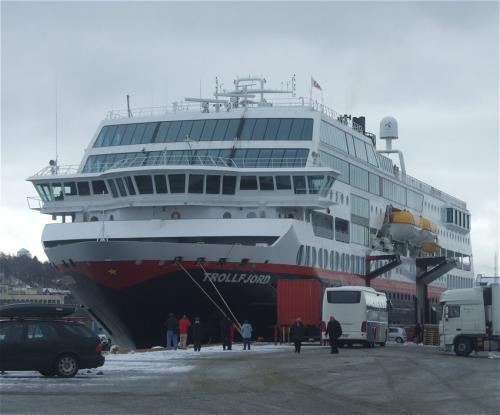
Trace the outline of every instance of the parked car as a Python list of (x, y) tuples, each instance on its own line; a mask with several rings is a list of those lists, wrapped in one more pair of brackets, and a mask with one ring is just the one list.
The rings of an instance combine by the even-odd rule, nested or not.
[(399, 327), (389, 327), (388, 339), (391, 341), (395, 341), (398, 343), (403, 343), (407, 341), (407, 337), (405, 328)]
[(74, 377), (79, 369), (96, 368), (104, 365), (104, 357), (101, 353), (102, 349), (101, 341), (97, 335), (81, 323), (63, 320), (60, 317), (68, 313), (67, 309), (50, 305), (43, 307), (33, 304), (18, 304), (0, 307), (0, 316), (11, 318), (0, 322), (0, 371), (38, 371), (45, 376)]

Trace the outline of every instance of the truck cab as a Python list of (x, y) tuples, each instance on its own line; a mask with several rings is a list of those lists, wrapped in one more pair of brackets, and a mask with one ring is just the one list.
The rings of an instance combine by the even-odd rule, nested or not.
[(443, 310), (442, 319), (439, 326), (441, 348), (446, 351), (454, 351), (457, 355), (466, 356), (473, 351), (485, 351), (485, 346), (498, 348), (500, 331), (500, 285), (495, 284), (488, 287), (477, 287), (465, 289), (457, 289), (445, 291), (441, 296), (440, 302)]

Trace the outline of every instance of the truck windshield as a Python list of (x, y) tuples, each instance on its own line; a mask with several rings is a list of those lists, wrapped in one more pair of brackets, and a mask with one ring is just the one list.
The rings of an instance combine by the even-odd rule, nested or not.
[(327, 291), (327, 299), (329, 303), (338, 304), (349, 304), (360, 303), (360, 299), (361, 293), (360, 291)]

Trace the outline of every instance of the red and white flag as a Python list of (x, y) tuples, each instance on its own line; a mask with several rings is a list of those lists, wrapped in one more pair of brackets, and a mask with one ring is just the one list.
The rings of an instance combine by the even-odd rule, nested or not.
[(322, 89), (320, 85), (315, 79), (311, 77), (311, 87), (317, 88), (317, 89), (322, 91)]

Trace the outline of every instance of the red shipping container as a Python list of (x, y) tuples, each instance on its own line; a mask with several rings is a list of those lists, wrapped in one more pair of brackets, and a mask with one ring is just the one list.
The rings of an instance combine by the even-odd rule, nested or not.
[(323, 291), (322, 283), (318, 280), (293, 280), (279, 279), (277, 286), (277, 323), (280, 325), (291, 325), (297, 317), (300, 317), (305, 325), (312, 325), (316, 326), (321, 322)]

